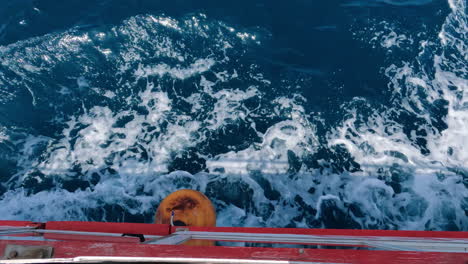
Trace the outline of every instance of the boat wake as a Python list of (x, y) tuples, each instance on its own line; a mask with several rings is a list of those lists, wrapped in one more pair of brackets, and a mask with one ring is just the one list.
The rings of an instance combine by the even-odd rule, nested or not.
[[(188, 188), (203, 191), (213, 202), (217, 210), (219, 226), (317, 227), (340, 228), (439, 230), (468, 230), (468, 153), (464, 148), (468, 143), (468, 65), (466, 1), (449, 0), (451, 11), (436, 36), (426, 32), (411, 34), (386, 21), (379, 22), (363, 31), (354, 25), (350, 29), (358, 42), (388, 54), (382, 72), (389, 84), (379, 90), (380, 102), (371, 97), (361, 96), (340, 99), (340, 104), (321, 110), (315, 110), (308, 95), (302, 94), (308, 84), (307, 73), (296, 71), (277, 74), (269, 62), (255, 59), (266, 54), (271, 35), (260, 29), (238, 28), (200, 13), (176, 19), (168, 16), (144, 15), (133, 16), (114, 26), (71, 29), (0, 46), (0, 176), (2, 180), (0, 213), (5, 219), (50, 220), (82, 220), (152, 222), (155, 208), (164, 197), (177, 189)], [(380, 1), (394, 5), (413, 5), (417, 1)], [(412, 57), (407, 55), (416, 50), (417, 54)]]

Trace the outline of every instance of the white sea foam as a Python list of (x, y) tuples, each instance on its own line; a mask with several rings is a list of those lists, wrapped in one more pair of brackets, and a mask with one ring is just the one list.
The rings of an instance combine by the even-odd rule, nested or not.
[(253, 145), (246, 149), (241, 151), (224, 153), (207, 162), (207, 167), (211, 173), (215, 173), (220, 172), (230, 174), (248, 174), (251, 172), (257, 172), (265, 174), (277, 174), (286, 173), (290, 166), (288, 162), (288, 151), (292, 151), (296, 155), (301, 157), (307, 154), (314, 153), (317, 143), (315, 128), (307, 119), (304, 109), (296, 104), (290, 99), (282, 97), (275, 100), (276, 105), (275, 110), (278, 115), (283, 115), (285, 111), (290, 119), (280, 122), (270, 127), (262, 136), (262, 143)]
[(368, 42), (375, 48), (379, 46), (383, 48), (388, 52), (392, 52), (392, 50), (397, 49), (408, 49), (412, 48), (412, 44), (415, 42), (412, 36), (401, 32), (397, 32), (396, 29), (397, 27), (386, 21), (379, 22), (367, 28), (363, 33), (366, 33), (367, 30), (372, 31), (374, 35)]
[(153, 66), (141, 66), (135, 71), (135, 75), (140, 78), (144, 78), (150, 76), (155, 76), (153, 75), (161, 76), (168, 75), (173, 78), (183, 80), (207, 71), (215, 65), (215, 61), (209, 57), (205, 59), (198, 59), (188, 67), (171, 67), (166, 64), (160, 64)]
[(149, 16), (154, 22), (166, 27), (168, 27), (176, 30), (179, 31), (181, 30), (178, 24), (178, 21), (175, 21), (177, 20), (166, 17), (159, 17)]
[(0, 143), (6, 141), (10, 140), (9, 139), (9, 137), (6, 133), (6, 129), (2, 127), (0, 127)]
[[(36, 220), (115, 220), (116, 216), (106, 215), (104, 206), (117, 205), (130, 214), (151, 214), (164, 196), (179, 188), (192, 188), (207, 192), (215, 182), (226, 182), (234, 187), (245, 186), (235, 195), (245, 195), (246, 203), (237, 204), (217, 193), (211, 193), (213, 201), (218, 207), (218, 225), (251, 226), (285, 226), (293, 224), (298, 227), (317, 226), (328, 215), (343, 216), (344, 220), (357, 223), (364, 228), (437, 229), (468, 229), (466, 216), (459, 206), (468, 195), (461, 175), (466, 172), (468, 157), (465, 150), (468, 118), (466, 103), (466, 45), (458, 34), (466, 34), (467, 30), (463, 19), (464, 1), (450, 1), (453, 12), (448, 18), (439, 36), (444, 50), (429, 63), (436, 69), (433, 77), (420, 71), (409, 62), (398, 62), (386, 68), (396, 107), (375, 110), (370, 116), (363, 116), (360, 110), (370, 105), (362, 98), (355, 98), (342, 107), (348, 111), (342, 123), (325, 136), (329, 151), (338, 146), (345, 148), (360, 167), (356, 172), (336, 172), (326, 166), (329, 161), (318, 159), (319, 168), (306, 167), (302, 161), (317, 153), (320, 146), (315, 124), (302, 105), (305, 99), (298, 95), (282, 96), (265, 103), (263, 86), (270, 88), (274, 85), (259, 71), (242, 72), (238, 69), (225, 68), (230, 47), (243, 48), (244, 40), (253, 36), (218, 23), (210, 24), (205, 16), (194, 16), (180, 22), (166, 17), (136, 16), (113, 28), (106, 35), (119, 34), (128, 39), (119, 50), (113, 50), (119, 75), (129, 73), (136, 79), (136, 83), (120, 81), (116, 90), (98, 89), (107, 98), (123, 101), (131, 106), (95, 105), (69, 117), (65, 128), (54, 137), (29, 136), (22, 141), (20, 168), (12, 188), (2, 196), (0, 211), (4, 218)], [(169, 173), (173, 161), (191, 149), (198, 149), (209, 141), (207, 136), (234, 124), (247, 124), (259, 139), (250, 139), (244, 147), (212, 155), (195, 152), (206, 160), (206, 171), (193, 174), (177, 170)], [(1, 62), (24, 78), (26, 72), (38, 74), (49, 69), (48, 64), (68, 60), (93, 36), (73, 33), (69, 36), (49, 36), (47, 41), (67, 46), (55, 54), (48, 54), (39, 48), (29, 52), (43, 59), (44, 66), (37, 70), (13, 61)], [(191, 48), (160, 33), (170, 29), (171, 34), (192, 34), (207, 39), (211, 27), (226, 29), (227, 35), (218, 37), (208, 52), (194, 56), (183, 51)], [(386, 23), (384, 33), (377, 33), (374, 44), (386, 49), (402, 48), (413, 43), (411, 37)], [(434, 103), (439, 99), (447, 100), (448, 113), (445, 119), (448, 128), (440, 132), (430, 126), (433, 118), (426, 112), (427, 102)], [(428, 136), (417, 135), (415, 130), (408, 136), (403, 125), (391, 120), (392, 115), (404, 110), (427, 122), (419, 126)], [(42, 183), (51, 178), (57, 181), (54, 188), (32, 194), (29, 190), (18, 188), (29, 177)], [(99, 181), (86, 188), (69, 191), (62, 189), (60, 183), (72, 179), (89, 181), (97, 175)], [(183, 97), (167, 84), (192, 78), (196, 90)], [(73, 76), (78, 87), (96, 87), (89, 77)], [(263, 132), (257, 131), (257, 117), (275, 119)], [(424, 154), (415, 142), (419, 138), (426, 139), (428, 152)], [(137, 92), (132, 90), (138, 81), (147, 85)], [(62, 85), (60, 94), (70, 94), (70, 89)], [(180, 102), (188, 103), (187, 109), (177, 106)], [(38, 157), (35, 152), (42, 147), (46, 149)], [(249, 86), (239, 85), (247, 77)], [(246, 102), (261, 102), (253, 107)], [(400, 189), (388, 183), (396, 181)], [(155, 49), (143, 49), (148, 45)]]
[[(456, 9), (447, 19), (440, 37), (445, 51), (440, 55), (435, 55), (433, 63), (436, 71), (434, 78), (416, 73), (408, 64), (398, 67), (394, 65), (390, 66), (387, 75), (391, 78), (396, 94), (403, 92), (402, 85), (406, 88), (401, 106), (406, 110), (430, 122), (433, 118), (426, 113), (422, 101), (427, 100), (433, 102), (439, 98), (448, 101), (446, 121), (448, 128), (439, 133), (435, 130), (422, 127), (428, 134), (427, 138), (429, 154), (422, 154), (420, 148), (411, 142), (403, 130), (403, 125), (392, 122), (384, 115), (393, 113), (391, 108), (388, 113), (376, 113), (368, 119), (366, 126), (356, 125), (358, 116), (355, 109), (351, 111), (353, 117), (347, 120), (330, 135), (330, 144), (343, 144), (361, 166), (362, 172), (356, 173), (370, 177), (381, 174), (391, 165), (404, 177), (410, 177), (402, 184), (411, 191), (395, 194), (402, 199), (394, 208), (384, 205), (375, 206), (373, 199), (361, 199), (365, 195), (360, 193), (356, 196), (350, 196), (351, 200), (362, 204), (377, 219), (396, 213), (399, 207), (412, 211), (409, 215), (422, 215), (401, 223), (400, 229), (422, 229), (424, 224), (431, 226), (446, 226), (450, 220), (461, 229), (467, 229), (467, 217), (461, 209), (464, 197), (468, 197), (468, 191), (462, 183), (463, 179), (460, 173), (464, 173), (468, 161), (465, 149), (467, 134), (468, 112), (461, 105), (465, 98), (457, 91), (466, 91), (468, 81), (464, 77), (468, 68), (462, 58), (466, 57), (468, 52), (460, 42), (463, 36), (446, 35), (449, 27), (457, 33), (466, 34), (467, 30), (463, 22), (464, 1), (458, 1)], [(394, 195), (391, 190), (374, 179), (372, 184), (380, 184), (388, 195)], [(424, 88), (428, 96), (423, 98), (417, 91), (418, 87)], [(360, 190), (369, 191), (376, 188), (357, 186), (356, 191)], [(417, 137), (413, 132), (413, 140)]]

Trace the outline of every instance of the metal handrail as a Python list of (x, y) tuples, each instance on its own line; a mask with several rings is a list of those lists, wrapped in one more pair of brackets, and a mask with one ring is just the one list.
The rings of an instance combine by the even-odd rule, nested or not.
[(370, 237), (347, 236), (325, 235), (310, 235), (288, 234), (249, 233), (221, 232), (180, 231), (174, 233), (174, 235), (189, 236), (193, 239), (202, 240), (242, 241), (276, 243), (314, 244), (325, 245), (347, 245), (354, 246), (359, 245), (391, 250), (414, 251), (447, 252), (468, 252), (468, 239), (429, 238), (393, 237)]
[[(290, 234), (257, 233), (223, 232), (188, 231), (178, 231), (168, 236), (148, 235), (144, 235), (147, 240), (144, 244), (156, 244), (177, 245), (192, 239), (202, 240), (223, 241), (259, 242), (270, 243), (281, 243), (331, 245), (336, 245), (363, 246), (389, 250), (412, 251), (445, 252), (468, 252), (468, 239), (432, 238), (428, 237), (424, 238), (405, 237), (373, 236), (350, 236), (328, 235), (312, 235)], [(0, 236), (8, 235), (27, 234), (53, 234), (76, 235), (94, 236), (115, 237), (122, 237), (122, 233), (93, 232), (60, 230), (38, 229), (24, 227), (19, 228), (11, 228), (0, 231)]]
[[(24, 228), (16, 228), (18, 229), (13, 229), (2, 231), (0, 231), (0, 235), (5, 235), (26, 234), (30, 233), (41, 234), (60, 234), (75, 235), (98, 236), (118, 237), (122, 237), (122, 233), (95, 232), (79, 231), (57, 230), (42, 229)], [(160, 238), (164, 236), (150, 235), (145, 235), (146, 238), (153, 239)]]

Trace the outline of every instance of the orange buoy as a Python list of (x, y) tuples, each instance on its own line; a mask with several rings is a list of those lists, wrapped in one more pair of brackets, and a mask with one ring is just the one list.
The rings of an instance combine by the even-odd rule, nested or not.
[(210, 200), (203, 194), (197, 191), (186, 189), (182, 189), (169, 194), (160, 204), (156, 212), (155, 219), (155, 224), (171, 224), (171, 216), (173, 213), (172, 224), (178, 226), (189, 226), (212, 227), (216, 226), (216, 212)]
[[(189, 226), (212, 227), (216, 226), (216, 212), (210, 200), (203, 194), (197, 191), (186, 189), (182, 189), (169, 194), (160, 204), (156, 212), (155, 219), (155, 224), (169, 224), (177, 226)], [(204, 240), (191, 240), (184, 243), (184, 245), (197, 246), (210, 246), (214, 245), (214, 241)]]

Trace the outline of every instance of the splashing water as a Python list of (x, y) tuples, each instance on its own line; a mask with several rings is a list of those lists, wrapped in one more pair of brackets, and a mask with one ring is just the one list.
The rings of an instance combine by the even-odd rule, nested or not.
[[(429, 32), (413, 33), (400, 28), (396, 23), (373, 20), (371, 27), (357, 23), (349, 27), (356, 41), (375, 51), (382, 50), (387, 58), (381, 72), (387, 82), (376, 97), (356, 96), (341, 98), (323, 109), (314, 108), (316, 98), (306, 92), (310, 79), (324, 74), (318, 71), (288, 65), (279, 75), (270, 66), (285, 67), (280, 62), (257, 59), (265, 54), (273, 35), (259, 28), (247, 29), (200, 13), (175, 17), (149, 14), (131, 16), (115, 25), (75, 28), (30, 38), (0, 47), (0, 140), (1, 214), (5, 219), (52, 220), (86, 220), (151, 222), (155, 208), (164, 196), (180, 188), (201, 190), (215, 203), (219, 226), (243, 226), (356, 228), (435, 230), (468, 230), (468, 131), (468, 59), (466, 1), (449, 0), (450, 12), (435, 37)], [(433, 1), (377, 1), (381, 4), (423, 6)], [(362, 2), (346, 3), (345, 8), (368, 5)], [(321, 27), (321, 31), (336, 30), (330, 26)]]

